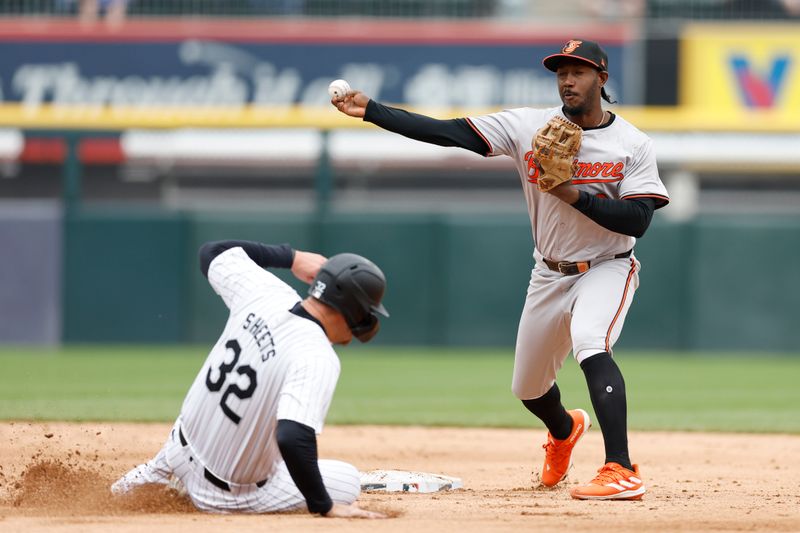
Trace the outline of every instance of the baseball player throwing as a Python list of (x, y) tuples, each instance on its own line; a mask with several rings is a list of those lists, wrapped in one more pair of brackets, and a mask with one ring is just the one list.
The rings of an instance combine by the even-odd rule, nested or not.
[(560, 51), (543, 59), (544, 66), (555, 73), (562, 106), (549, 109), (518, 108), (478, 117), (439, 120), (379, 104), (357, 90), (330, 101), (342, 112), (411, 138), (444, 146), (458, 146), (485, 156), (507, 155), (513, 159), (519, 174), (530, 218), (535, 246), (533, 268), (517, 336), (512, 390), (530, 412), (542, 420), (548, 430), (541, 484), (552, 488), (564, 479), (570, 466), (574, 446), (591, 425), (588, 414), (582, 409), (567, 411), (561, 403), (555, 376), (571, 350), (581, 366), (605, 443), (605, 464), (591, 482), (572, 489), (571, 496), (578, 499), (640, 499), (646, 490), (637, 466), (631, 463), (628, 450), (625, 382), (611, 354), (639, 282), (640, 265), (633, 254), (634, 243), (645, 233), (655, 210), (669, 203), (667, 192), (660, 179), (651, 140), (634, 126), (601, 106), (601, 98), (611, 102), (603, 86), (608, 78), (608, 57), (596, 42), (570, 39)]
[[(291, 249), (288, 245), (271, 246), (249, 241), (223, 241), (204, 244), (199, 251), (202, 272), (230, 310), (228, 321), (188, 392), (179, 415), (164, 446), (152, 460), (131, 470), (112, 485), (112, 492), (119, 494), (145, 483), (172, 484), (186, 491), (196, 507), (202, 511), (265, 513), (301, 508), (330, 517), (382, 518), (382, 514), (361, 509), (354, 503), (360, 492), (359, 472), (351, 465), (333, 460), (318, 460), (316, 434), (321, 432), (340, 372), (339, 360), (330, 344), (348, 344), (354, 336), (365, 343), (379, 331), (378, 315), (389, 316), (381, 302), (385, 287), (385, 276), (373, 262), (354, 254), (338, 254), (327, 260), (318, 254)], [(298, 279), (311, 284), (308, 297), (304, 300), (289, 286), (264, 268), (289, 268)]]

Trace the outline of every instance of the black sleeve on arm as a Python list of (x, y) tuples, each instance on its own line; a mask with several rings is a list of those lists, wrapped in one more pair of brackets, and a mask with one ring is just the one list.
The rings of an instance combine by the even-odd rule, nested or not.
[(640, 198), (616, 200), (597, 197), (582, 190), (578, 201), (572, 205), (579, 211), (603, 227), (614, 232), (639, 238), (643, 236), (651, 221), (655, 207), (655, 201), (651, 198)]
[(386, 130), (417, 140), (442, 146), (452, 146), (464, 148), (480, 155), (485, 156), (490, 152), (491, 148), (484, 138), (475, 130), (465, 118), (442, 120), (383, 105), (371, 99), (366, 106), (364, 120), (375, 124)]
[(324, 514), (332, 509), (333, 503), (324, 485), (318, 464), (317, 441), (313, 428), (291, 420), (280, 419), (277, 424), (276, 438), (282, 456), (293, 481), (304, 497), (310, 512)]
[(294, 258), (294, 251), (288, 244), (274, 245), (268, 245), (252, 241), (235, 240), (208, 242), (202, 245), (199, 251), (200, 267), (202, 274), (207, 277), (210, 264), (218, 255), (231, 248), (242, 247), (249, 257), (257, 264), (263, 268), (291, 268)]

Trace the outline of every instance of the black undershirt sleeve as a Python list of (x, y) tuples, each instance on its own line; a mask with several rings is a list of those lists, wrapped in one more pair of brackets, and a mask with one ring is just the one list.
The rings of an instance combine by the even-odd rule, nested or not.
[[(490, 152), (491, 148), (464, 118), (441, 120), (387, 106), (370, 99), (367, 105), (364, 120), (376, 124), (382, 128), (416, 140), (444, 146), (457, 146), (485, 156)], [(649, 226), (655, 207), (654, 199), (647, 198), (639, 198), (628, 200), (613, 200), (598, 198), (582, 191), (579, 199), (573, 206), (598, 224), (614, 232), (641, 238)]]
[(200, 269), (204, 276), (208, 277), (208, 271), (211, 263), (218, 255), (231, 248), (241, 247), (254, 262), (263, 268), (291, 268), (294, 260), (294, 251), (288, 244), (268, 245), (252, 241), (238, 240), (211, 241), (202, 245), (199, 251)]
[(318, 464), (318, 457), (316, 436), (313, 428), (292, 420), (280, 419), (277, 424), (276, 438), (281, 454), (293, 481), (305, 498), (308, 509), (311, 513), (325, 514), (332, 508), (333, 503), (324, 485)]
[(651, 198), (638, 198), (627, 200), (616, 200), (596, 197), (585, 191), (580, 191), (580, 198), (572, 206), (598, 224), (607, 229), (614, 232), (639, 238), (643, 236), (651, 221), (655, 208), (655, 201)]
[(465, 118), (461, 118), (442, 120), (383, 105), (370, 99), (365, 110), (364, 121), (370, 122), (387, 130), (417, 140), (442, 146), (452, 146), (464, 148), (485, 157), (492, 149), (487, 143), (473, 128)]

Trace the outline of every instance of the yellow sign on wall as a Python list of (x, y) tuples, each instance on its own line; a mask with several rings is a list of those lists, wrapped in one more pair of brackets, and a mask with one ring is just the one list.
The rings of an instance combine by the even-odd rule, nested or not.
[(697, 24), (688, 26), (682, 37), (680, 53), (680, 103), (696, 109), (715, 110), (722, 112), (739, 112), (744, 110), (789, 112), (800, 116), (800, 27), (794, 24), (756, 25), (729, 25)]

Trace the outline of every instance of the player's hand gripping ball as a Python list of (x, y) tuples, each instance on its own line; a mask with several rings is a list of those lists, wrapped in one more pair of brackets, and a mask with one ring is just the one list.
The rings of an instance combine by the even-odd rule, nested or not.
[(328, 90), (329, 95), (333, 98), (343, 98), (347, 93), (351, 91), (351, 88), (348, 82), (342, 79), (337, 79), (330, 83)]
[(549, 120), (547, 124), (538, 131), (534, 137), (532, 144), (534, 160), (539, 169), (537, 183), (540, 191), (546, 192), (563, 183), (571, 180), (576, 170), (575, 158), (581, 146), (582, 130), (580, 126), (560, 116), (555, 116)]

